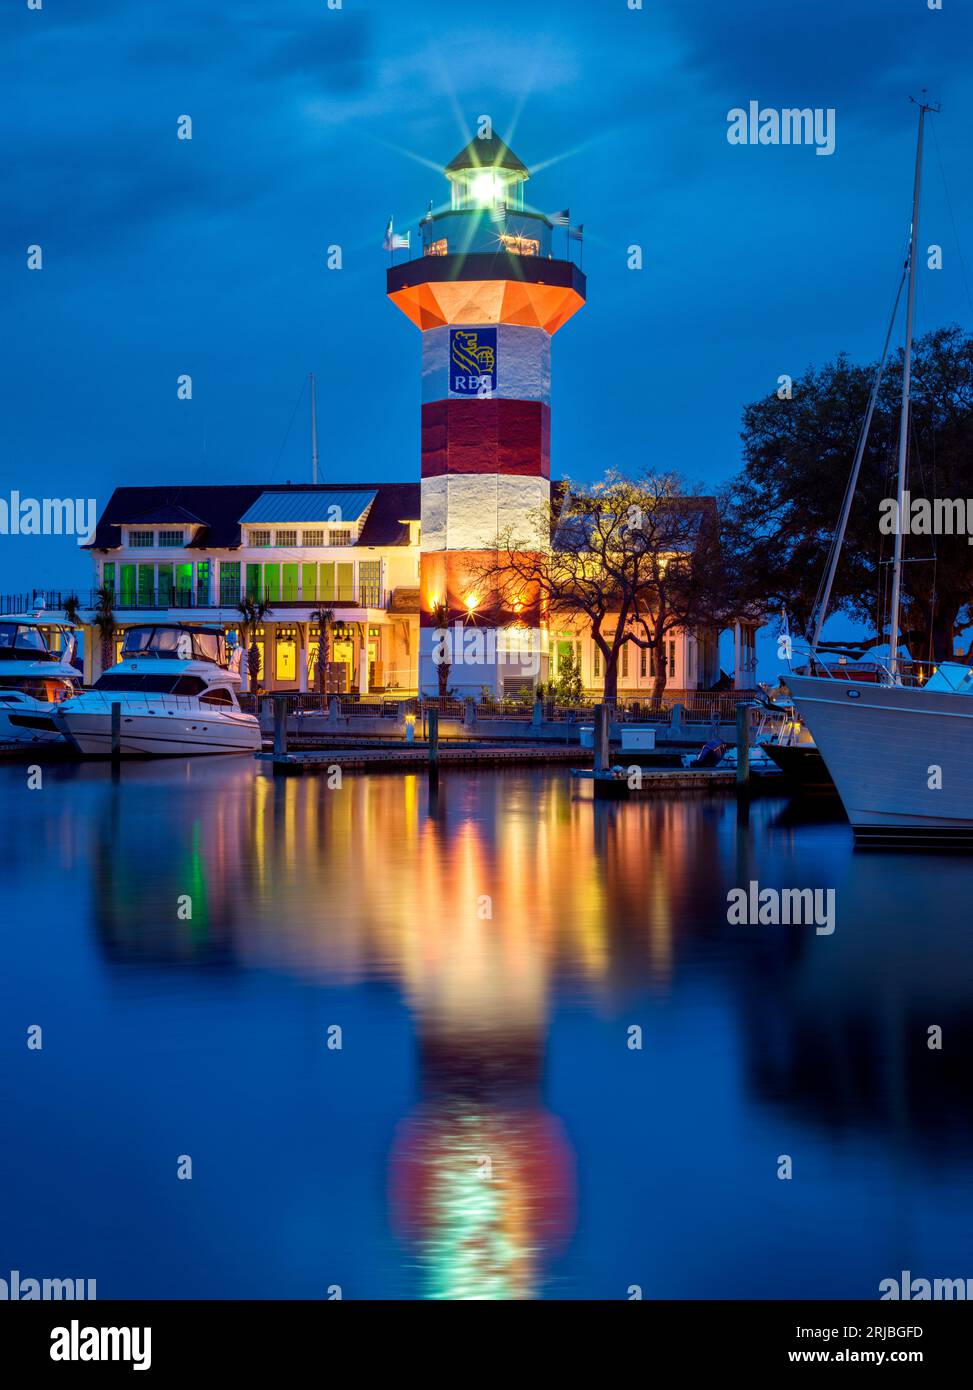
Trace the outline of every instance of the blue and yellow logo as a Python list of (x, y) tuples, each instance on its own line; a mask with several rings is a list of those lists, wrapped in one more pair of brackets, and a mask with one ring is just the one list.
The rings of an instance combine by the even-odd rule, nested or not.
[(465, 395), (491, 395), (497, 388), (497, 328), (474, 329), (450, 329), (450, 367), (449, 392)]

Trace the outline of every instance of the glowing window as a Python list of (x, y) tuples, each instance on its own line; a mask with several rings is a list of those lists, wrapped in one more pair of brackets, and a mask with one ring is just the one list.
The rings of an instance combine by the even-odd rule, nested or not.
[(428, 244), (425, 248), (424, 254), (428, 256), (446, 256), (448, 253), (448, 243), (446, 238), (442, 238)]
[(532, 256), (539, 256), (540, 248), (539, 240), (516, 234), (500, 234), (500, 241), (503, 247), (508, 251), (514, 254)]

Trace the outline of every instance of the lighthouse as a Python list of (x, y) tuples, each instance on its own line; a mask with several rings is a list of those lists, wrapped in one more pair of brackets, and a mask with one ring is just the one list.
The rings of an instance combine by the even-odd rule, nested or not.
[(474, 138), (444, 169), (450, 188), (449, 205), (428, 213), (421, 223), (421, 256), (387, 270), (387, 296), (422, 332), (419, 689), (430, 695), (438, 689), (437, 662), (450, 660), (449, 686), (458, 696), (509, 692), (546, 676), (547, 631), (542, 595), (515, 591), (480, 578), (490, 566), (498, 536), (507, 536), (528, 553), (540, 552), (550, 541), (539, 522), (550, 501), (551, 338), (585, 302), (585, 277), (575, 264), (554, 254), (555, 226), (549, 217), (525, 206), (524, 189), (530, 171), (503, 141), (491, 135)]

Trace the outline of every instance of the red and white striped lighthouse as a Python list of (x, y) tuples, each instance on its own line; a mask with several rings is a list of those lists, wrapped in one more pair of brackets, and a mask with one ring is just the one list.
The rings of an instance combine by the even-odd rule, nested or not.
[[(503, 142), (493, 136), (474, 139), (444, 170), (451, 185), (451, 206), (425, 216), (421, 225), (423, 255), (388, 270), (388, 296), (422, 331), (421, 558), (419, 690), (433, 694), (437, 688), (434, 632), (446, 607), (453, 659), (448, 685), (460, 695), (477, 694), (484, 685), (497, 693), (545, 674), (535, 655), (547, 649), (544, 617), (536, 594), (503, 599), (477, 582), (497, 536), (508, 533), (539, 549), (548, 543), (535, 522), (550, 496), (551, 337), (585, 302), (585, 277), (570, 260), (553, 258), (553, 224), (547, 216), (524, 208), (523, 187), (530, 172)], [(496, 640), (462, 642), (451, 635), (463, 632)]]

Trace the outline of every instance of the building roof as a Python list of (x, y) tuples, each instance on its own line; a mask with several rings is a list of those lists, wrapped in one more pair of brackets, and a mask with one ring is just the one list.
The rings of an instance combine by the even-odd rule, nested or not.
[(125, 516), (112, 523), (117, 526), (128, 525), (136, 526), (183, 525), (199, 525), (204, 524), (201, 519), (184, 508), (173, 504), (168, 504), (146, 514)]
[(529, 169), (498, 136), (483, 139), (475, 137), (445, 166), (445, 174), (457, 173), (470, 169), (501, 168), (523, 174), (524, 178), (529, 177)]
[(267, 491), (262, 493), (239, 519), (241, 523), (248, 524), (275, 522), (326, 522), (335, 509), (343, 522), (357, 522), (375, 499), (375, 490), (340, 491), (333, 489), (309, 488), (284, 492)]
[(116, 488), (100, 516), (90, 549), (104, 550), (117, 549), (120, 544), (119, 526), (131, 524), (134, 517), (145, 517), (174, 508), (184, 509), (197, 518), (200, 527), (187, 549), (234, 549), (241, 544), (240, 520), (263, 494), (300, 494), (305, 496), (317, 493), (340, 498), (357, 497), (363, 493), (375, 497), (359, 535), (359, 546), (407, 545), (410, 537), (407, 522), (420, 520), (420, 484), (416, 483), (328, 484), (315, 488), (304, 485), (272, 484), (127, 486)]

